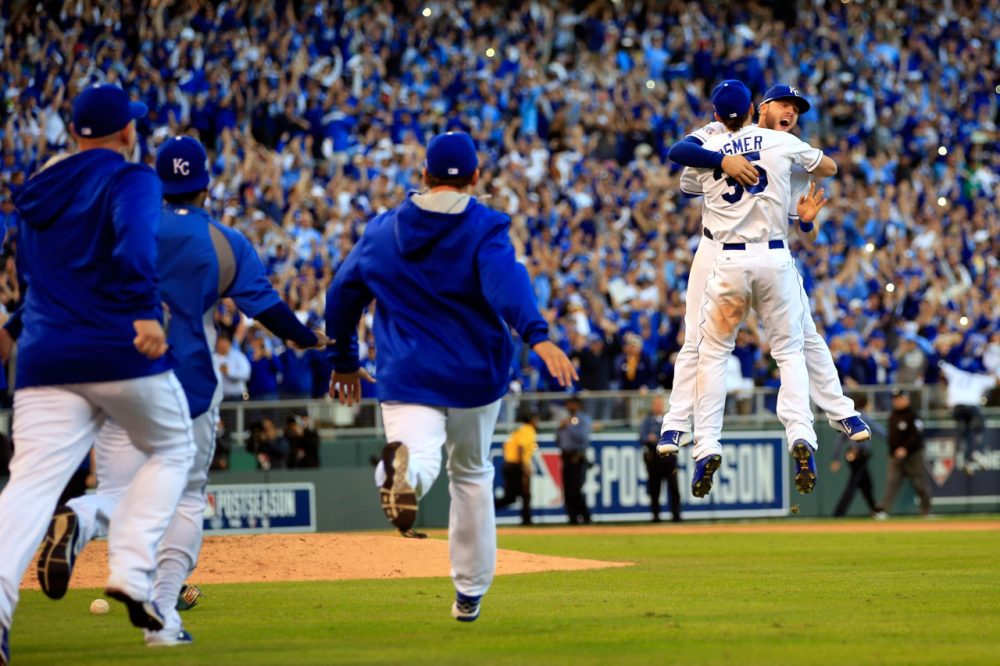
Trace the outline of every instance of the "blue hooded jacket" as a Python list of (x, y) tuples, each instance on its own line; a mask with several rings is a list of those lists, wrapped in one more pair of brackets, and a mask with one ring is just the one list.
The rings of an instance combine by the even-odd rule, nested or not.
[(357, 325), (365, 307), (377, 298), (374, 325), (379, 373), (376, 386), (379, 399), (447, 407), (468, 408), (492, 403), (506, 392), (513, 347), (507, 321), (530, 346), (547, 339), (547, 325), (538, 310), (526, 269), (518, 263), (509, 236), (510, 218), (471, 199), (463, 212), (440, 213), (423, 210), (409, 198), (398, 207), (374, 218), (335, 276), (327, 293), (326, 334), (337, 341), (331, 355), (337, 372), (352, 372), (359, 368)]
[(20, 275), (28, 286), (23, 307), (23, 332), (18, 341), (17, 388), (138, 378), (166, 372), (174, 364), (170, 353), (152, 361), (141, 354), (133, 346), (135, 320), (163, 320), (157, 281), (157, 235), (160, 219), (161, 184), (155, 173), (146, 166), (127, 162), (119, 153), (105, 149), (94, 149), (72, 155), (52, 164), (31, 178), (14, 199), (20, 215), (17, 261)]

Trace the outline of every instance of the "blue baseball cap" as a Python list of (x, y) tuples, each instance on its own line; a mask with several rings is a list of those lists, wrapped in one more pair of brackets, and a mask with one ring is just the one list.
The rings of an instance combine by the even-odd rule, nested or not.
[(715, 112), (721, 119), (726, 120), (736, 118), (744, 114), (751, 108), (751, 92), (740, 80), (724, 80), (713, 89), (711, 98)]
[(205, 149), (199, 141), (189, 136), (176, 136), (163, 143), (157, 152), (156, 163), (156, 171), (162, 183), (162, 193), (170, 195), (195, 193), (208, 189), (209, 181), (208, 158)]
[(797, 88), (781, 84), (773, 86), (767, 90), (761, 104), (780, 99), (787, 99), (792, 101), (798, 108), (800, 114), (808, 112), (811, 107), (810, 103), (802, 96)]
[(83, 90), (74, 100), (72, 106), (72, 120), (75, 133), (84, 138), (98, 138), (110, 135), (126, 127), (132, 120), (144, 117), (148, 111), (146, 105), (139, 102), (132, 102), (126, 92), (118, 86), (111, 84), (96, 84)]
[(464, 178), (472, 176), (478, 166), (478, 158), (475, 145), (470, 135), (464, 132), (448, 132), (436, 136), (431, 139), (427, 147), (425, 163), (428, 173), (439, 178)]

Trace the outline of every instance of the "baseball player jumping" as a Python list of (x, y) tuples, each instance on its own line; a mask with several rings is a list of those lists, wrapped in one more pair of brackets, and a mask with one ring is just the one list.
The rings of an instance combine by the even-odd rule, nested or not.
[[(704, 235), (695, 253), (688, 280), (685, 320), (685, 339), (677, 358), (668, 414), (664, 417), (658, 451), (663, 455), (677, 453), (678, 447), (691, 441), (690, 422), (693, 409), (697, 353), (697, 314), (700, 310), (705, 281), (721, 245)], [(853, 401), (845, 396), (828, 346), (817, 330), (810, 312), (806, 308), (803, 325), (810, 397), (826, 415), (831, 426), (858, 442), (870, 438), (872, 432), (855, 408)], [(726, 173), (750, 186), (757, 182), (757, 172), (743, 156), (727, 155), (701, 148), (702, 144), (713, 136), (727, 131), (723, 123), (715, 121), (696, 131), (670, 149), (670, 159), (687, 166), (682, 175), (681, 190), (690, 196), (701, 196), (703, 192), (692, 167), (718, 168), (728, 160)], [(769, 89), (759, 107), (759, 126), (789, 133), (796, 126), (799, 114), (810, 110), (809, 102), (793, 87), (778, 84)], [(818, 231), (814, 220), (823, 203), (813, 188), (804, 169), (793, 165), (791, 180), (792, 195), (790, 205), (800, 202), (788, 210), (790, 222), (804, 241), (810, 246)], [(745, 170), (737, 166), (740, 160)]]
[[(179, 365), (176, 372), (189, 402), (197, 449), (178, 508), (159, 547), (153, 596), (166, 621), (161, 631), (146, 630), (145, 641), (150, 646), (188, 645), (193, 639), (183, 626), (175, 605), (185, 579), (194, 571), (201, 548), (206, 484), (215, 444), (215, 431), (222, 394), (211, 356), (216, 336), (212, 315), (220, 298), (233, 298), (242, 312), (254, 318), (278, 336), (302, 347), (326, 346), (326, 336), (302, 325), (270, 284), (255, 250), (243, 235), (214, 221), (202, 207), (209, 187), (208, 160), (204, 148), (196, 139), (184, 136), (167, 140), (157, 153), (156, 168), (165, 195), (159, 237), (159, 272), (162, 294), (171, 314), (168, 341)], [(38, 561), (38, 576), (43, 592), (57, 600), (65, 595), (76, 557), (86, 542), (106, 534), (130, 478), (142, 464), (144, 455), (131, 445), (128, 433), (114, 421), (107, 421), (99, 434), (96, 448), (98, 485), (96, 494), (76, 498), (56, 511)]]
[[(0, 496), (0, 635), (5, 646), (22, 576), (43, 537), (62, 489), (93, 444), (98, 431), (109, 417), (117, 421), (144, 456), (113, 516), (109, 533), (109, 577), (105, 594), (126, 604), (131, 622), (139, 628), (162, 630), (165, 618), (152, 600), (151, 578), (156, 562), (156, 549), (178, 505), (195, 452), (187, 399), (171, 368), (174, 363), (160, 321), (163, 315), (156, 274), (161, 185), (153, 170), (122, 157), (135, 146), (135, 120), (146, 113), (145, 105), (130, 102), (127, 94), (115, 85), (98, 85), (86, 89), (73, 101), (72, 130), (78, 148), (71, 154), (54, 158), (26, 184), (15, 200), (21, 216), (18, 241), (19, 275), (29, 284), (22, 311), (13, 424), (15, 447), (10, 482)], [(71, 526), (62, 519), (53, 528), (60, 539)]]
[(492, 486), (494, 470), (489, 451), (513, 352), (507, 321), (540, 357), (563, 387), (577, 377), (566, 355), (548, 339), (548, 327), (538, 309), (525, 267), (518, 263), (509, 236), (510, 217), (481, 205), (468, 193), (480, 178), (476, 150), (470, 135), (458, 132), (435, 136), (428, 144), (423, 178), (429, 190), (409, 196), (401, 206), (374, 218), (335, 276), (327, 294), (327, 335), (337, 339), (333, 356), (335, 368), (331, 390), (347, 405), (361, 397), (356, 324), (372, 299), (377, 299), (374, 328), (379, 357), (378, 393), (388, 442), (375, 473), (383, 509), (395, 527), (405, 531), (413, 527), (419, 498), (428, 491), (440, 472), (442, 446), (447, 447), (450, 497), (449, 544), (456, 596), (451, 615), (459, 621), (473, 621), (479, 616), (481, 598), (489, 588), (495, 571), (496, 536)]
[(713, 474), (721, 463), (721, 436), (725, 389), (719, 380), (735, 342), (736, 333), (752, 306), (756, 309), (767, 332), (782, 377), (778, 398), (778, 415), (786, 429), (791, 454), (797, 463), (796, 484), (800, 492), (811, 492), (815, 483), (815, 437), (808, 400), (808, 375), (805, 367), (803, 325), (805, 307), (797, 272), (787, 247), (787, 213), (791, 202), (790, 176), (793, 163), (821, 177), (837, 173), (834, 161), (791, 135), (764, 128), (748, 126), (753, 110), (748, 89), (739, 81), (729, 80), (717, 86), (712, 97), (717, 116), (727, 130), (708, 139), (704, 149), (745, 156), (757, 172), (758, 182), (747, 187), (717, 169), (700, 171), (697, 177), (705, 194), (705, 236), (722, 244), (708, 277), (699, 318), (698, 357), (695, 412), (695, 444), (693, 455), (697, 461), (692, 483), (693, 495), (703, 497), (710, 491)]

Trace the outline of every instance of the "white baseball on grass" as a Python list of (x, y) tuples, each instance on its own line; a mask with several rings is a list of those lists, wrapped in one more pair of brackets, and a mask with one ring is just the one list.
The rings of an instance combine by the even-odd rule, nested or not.
[(94, 599), (90, 606), (90, 613), (97, 615), (102, 615), (108, 613), (110, 609), (108, 602), (102, 598)]

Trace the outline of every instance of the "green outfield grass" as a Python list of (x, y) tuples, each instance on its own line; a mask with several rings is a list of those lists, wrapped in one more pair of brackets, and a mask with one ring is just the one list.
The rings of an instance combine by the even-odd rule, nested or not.
[(72, 590), (62, 602), (51, 602), (38, 592), (24, 593), (12, 636), (12, 665), (164, 663), (183, 664), (491, 664), (803, 664), (996, 664), (1000, 653), (1000, 532), (887, 532), (840, 534), (711, 534), (568, 535), (551, 528), (534, 535), (503, 535), (500, 547), (537, 553), (636, 562), (633, 567), (572, 573), (536, 574), (498, 577), (477, 622), (465, 626), (448, 615), (453, 592), (448, 579), (206, 586), (207, 599), (184, 616), (197, 644), (185, 648), (147, 649), (117, 604), (110, 615), (95, 617), (87, 611), (96, 591)]

